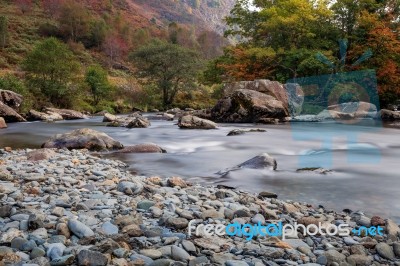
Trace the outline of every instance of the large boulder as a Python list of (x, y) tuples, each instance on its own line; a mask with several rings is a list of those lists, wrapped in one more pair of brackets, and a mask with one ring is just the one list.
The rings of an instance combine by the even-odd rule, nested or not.
[(217, 174), (224, 175), (232, 171), (234, 171), (239, 170), (244, 168), (251, 169), (263, 169), (276, 170), (277, 168), (277, 163), (275, 159), (273, 157), (266, 153), (262, 153), (238, 165), (218, 172)]
[(1, 102), (15, 110), (19, 110), (18, 109), (22, 103), (23, 99), (22, 95), (19, 94), (12, 91), (6, 90), (0, 90), (0, 102)]
[(31, 110), (28, 112), (27, 119), (30, 121), (54, 121), (63, 120), (63, 118), (60, 114), (56, 113), (53, 113), (48, 111), (45, 113), (33, 110)]
[(217, 128), (217, 124), (209, 120), (203, 119), (195, 116), (189, 115), (187, 115), (180, 118), (178, 124), (179, 127), (185, 129), (215, 129)]
[(26, 120), (12, 108), (2, 102), (0, 102), (0, 117), (3, 117), (6, 122), (26, 122)]
[(86, 128), (78, 129), (71, 132), (62, 134), (58, 134), (53, 137), (47, 141), (43, 145), (42, 143), (42, 148), (57, 148), (80, 149), (87, 149), (93, 151), (103, 151), (121, 149), (123, 148), (123, 145), (119, 142), (113, 139), (106, 134), (105, 133)]
[(260, 92), (264, 94), (269, 95), (273, 97), (278, 101), (282, 102), (284, 108), (287, 113), (291, 113), (293, 115), (300, 114), (302, 105), (304, 100), (304, 92), (298, 84), (290, 83), (286, 84), (282, 84), (277, 81), (272, 81), (265, 79), (259, 79), (261, 80), (247, 81), (241, 81), (237, 82), (229, 83), (224, 86), (223, 93), (224, 96), (227, 97), (231, 95), (236, 91), (242, 89), (250, 90)]
[(46, 108), (45, 111), (47, 113), (55, 113), (61, 115), (63, 119), (68, 120), (86, 119), (87, 117), (87, 116), (80, 112), (74, 110), (66, 109), (48, 108)]
[(7, 128), (7, 125), (4, 119), (5, 118), (0, 117), (0, 129)]
[(378, 120), (379, 118), (385, 121), (391, 121), (400, 120), (400, 112), (388, 110), (386, 109), (381, 109), (377, 116)]
[(240, 89), (233, 92), (231, 95), (221, 99), (211, 111), (211, 115), (214, 121), (221, 122), (246, 123), (261, 122), (264, 120), (268, 121), (268, 119), (283, 119), (289, 116), (288, 110), (281, 101), (278, 100), (274, 97), (257, 91), (244, 89)]
[(373, 103), (363, 102), (350, 102), (344, 103), (328, 106), (328, 108), (319, 113), (316, 117), (319, 120), (333, 119), (334, 120), (356, 120), (368, 118), (371, 119), (377, 117), (377, 108)]

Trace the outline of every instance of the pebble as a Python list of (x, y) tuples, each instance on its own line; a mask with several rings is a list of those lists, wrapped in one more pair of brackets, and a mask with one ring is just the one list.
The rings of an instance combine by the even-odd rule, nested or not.
[(376, 245), (376, 250), (379, 255), (385, 259), (392, 260), (396, 257), (395, 256), (392, 247), (385, 243), (381, 242)]
[(107, 265), (108, 261), (108, 260), (107, 256), (101, 253), (96, 251), (86, 250), (81, 250), (78, 254), (77, 258), (78, 264), (78, 265), (85, 266), (103, 266)]
[(104, 234), (109, 235), (113, 235), (118, 234), (119, 230), (117, 226), (116, 226), (110, 222), (106, 222), (101, 226), (101, 230)]
[(93, 236), (94, 234), (94, 232), (87, 226), (81, 222), (77, 220), (69, 220), (68, 223), (68, 227), (70, 231), (80, 238)]
[[(67, 265), (114, 265), (118, 266), (141, 265), (262, 265), (333, 265), (396, 265), (400, 256), (400, 228), (394, 221), (376, 216), (371, 218), (360, 212), (336, 212), (296, 202), (278, 200), (276, 194), (269, 192), (254, 194), (223, 186), (215, 187), (189, 184), (182, 178), (174, 177), (167, 179), (137, 176), (127, 172), (122, 162), (94, 157), (84, 150), (55, 150), (51, 159), (34, 162), (26, 160), (26, 150), (16, 150), (0, 155), (0, 159), (7, 167), (10, 177), (0, 183), (2, 193), (7, 192), (1, 199), (0, 214), (0, 257), (14, 264), (30, 266)], [(385, 227), (386, 235), (373, 237), (315, 235), (303, 237), (301, 233), (283, 241), (275, 237), (255, 237), (248, 242), (243, 236), (188, 237), (188, 222), (195, 219), (197, 224), (210, 224), (247, 223), (264, 225), (278, 221), (308, 225), (321, 223), (325, 225), (349, 223), (352, 228), (370, 225)]]
[(189, 260), (190, 256), (185, 250), (177, 246), (173, 245), (171, 248), (171, 254), (173, 259), (176, 260), (186, 262)]

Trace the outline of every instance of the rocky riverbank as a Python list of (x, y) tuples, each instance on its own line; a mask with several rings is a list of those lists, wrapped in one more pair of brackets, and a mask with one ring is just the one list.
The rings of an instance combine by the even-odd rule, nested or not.
[[(399, 227), (393, 221), (376, 217), (367, 217), (361, 213), (349, 211), (338, 213), (301, 203), (279, 200), (275, 194), (264, 192), (257, 195), (224, 187), (207, 187), (189, 184), (179, 177), (168, 178), (134, 176), (126, 171), (126, 166), (123, 162), (95, 157), (85, 150), (57, 150), (44, 149), (34, 150), (0, 151), (0, 265), (7, 265), (300, 265), (400, 265)], [(281, 222), (292, 224), (296, 222), (306, 225), (320, 223), (324, 226), (347, 223), (352, 228), (363, 226), (382, 226), (385, 235), (372, 237), (366, 236), (304, 236), (299, 234), (283, 241), (277, 237), (256, 237), (246, 242), (245, 237), (217, 236), (211, 237), (188, 235), (188, 222), (195, 219), (197, 224), (239, 223), (264, 224)]]

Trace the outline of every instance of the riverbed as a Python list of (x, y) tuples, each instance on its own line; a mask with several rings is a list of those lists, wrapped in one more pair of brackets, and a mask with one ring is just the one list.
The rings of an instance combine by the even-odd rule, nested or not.
[[(253, 192), (268, 191), (278, 194), (279, 198), (301, 201), (338, 210), (346, 208), (365, 211), (367, 215), (379, 215), (400, 221), (400, 195), (398, 191), (400, 186), (400, 148), (399, 129), (383, 127), (374, 122), (355, 125), (350, 125), (332, 122), (308, 123), (290, 123), (279, 125), (219, 124), (218, 130), (183, 130), (178, 128), (175, 121), (151, 121), (152, 125), (148, 128), (139, 128), (133, 129), (106, 127), (100, 116), (92, 119), (48, 123), (38, 122), (9, 124), (9, 128), (0, 131), (0, 147), (9, 146), (13, 148), (39, 148), (44, 141), (55, 134), (67, 132), (79, 128), (86, 127), (105, 132), (125, 145), (131, 145), (152, 142), (167, 150), (166, 154), (106, 154), (102, 156), (119, 159), (129, 164), (132, 172), (147, 176), (156, 175), (165, 177), (180, 176), (194, 183), (213, 184), (222, 184)], [(262, 152), (266, 152), (275, 158), (278, 163), (277, 171), (259, 170), (239, 170), (222, 177), (214, 173), (223, 169), (237, 165)], [(226, 136), (230, 130), (239, 128), (263, 128), (267, 132), (257, 132), (234, 136)], [(333, 171), (325, 175), (307, 172), (300, 173), (295, 170), (306, 167), (323, 167)]]

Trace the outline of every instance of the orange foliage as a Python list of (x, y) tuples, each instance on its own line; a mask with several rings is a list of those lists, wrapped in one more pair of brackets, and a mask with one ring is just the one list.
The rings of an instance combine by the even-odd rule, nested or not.
[(229, 77), (236, 81), (251, 80), (266, 78), (270, 76), (273, 70), (272, 64), (269, 64), (267, 58), (258, 58), (253, 55), (248, 53), (246, 49), (242, 47), (237, 46), (229, 49), (228, 52), (230, 56), (230, 62), (226, 63), (219, 63), (218, 67), (222, 68)]

